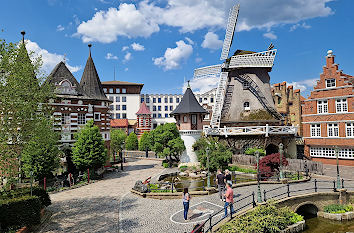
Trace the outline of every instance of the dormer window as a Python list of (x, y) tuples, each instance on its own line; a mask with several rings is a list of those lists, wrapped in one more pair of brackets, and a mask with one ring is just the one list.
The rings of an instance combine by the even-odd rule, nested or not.
[(334, 79), (326, 79), (326, 88), (331, 88), (336, 86), (336, 80)]
[(245, 111), (249, 111), (250, 109), (250, 103), (248, 102), (244, 102), (244, 109)]
[(250, 85), (251, 84), (247, 81), (245, 81), (241, 84), (243, 84), (243, 89), (249, 89)]

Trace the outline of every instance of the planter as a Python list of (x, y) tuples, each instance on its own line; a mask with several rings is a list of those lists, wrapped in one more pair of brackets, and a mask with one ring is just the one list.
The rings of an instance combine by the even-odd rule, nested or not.
[(339, 221), (347, 220), (351, 220), (354, 219), (354, 212), (338, 213), (338, 214), (322, 212), (322, 211), (317, 213), (318, 216), (321, 217), (328, 219)]
[(305, 223), (305, 219), (304, 221), (301, 221), (289, 226), (285, 229), (280, 232), (282, 233), (295, 233), (300, 232), (304, 230), (306, 225)]

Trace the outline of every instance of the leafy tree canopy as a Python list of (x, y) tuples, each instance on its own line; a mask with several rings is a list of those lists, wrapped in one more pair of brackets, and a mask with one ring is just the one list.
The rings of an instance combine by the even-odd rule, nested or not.
[(131, 132), (127, 138), (126, 137), (126, 142), (125, 149), (128, 150), (137, 150), (138, 148), (138, 140), (137, 136), (133, 131), (132, 134)]
[(260, 152), (259, 153), (259, 156), (265, 156), (266, 154), (265, 150), (261, 148), (257, 148), (255, 147), (253, 148), (248, 148), (245, 152), (245, 154), (250, 155), (255, 155), (256, 151)]
[(139, 141), (139, 150), (141, 151), (152, 150), (153, 146), (153, 142), (151, 136), (149, 132), (144, 132), (141, 137)]
[(111, 143), (110, 141), (110, 146), (113, 153), (116, 152), (121, 152), (125, 141), (127, 137), (126, 133), (122, 130), (118, 129), (112, 129), (110, 133)]

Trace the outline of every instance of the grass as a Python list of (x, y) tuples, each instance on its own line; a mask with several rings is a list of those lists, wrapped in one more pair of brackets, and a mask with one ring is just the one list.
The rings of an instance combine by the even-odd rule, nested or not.
[(246, 173), (256, 174), (258, 172), (254, 169), (248, 168), (237, 167), (239, 166), (234, 165), (233, 166), (229, 166), (229, 170), (232, 171), (236, 171)]

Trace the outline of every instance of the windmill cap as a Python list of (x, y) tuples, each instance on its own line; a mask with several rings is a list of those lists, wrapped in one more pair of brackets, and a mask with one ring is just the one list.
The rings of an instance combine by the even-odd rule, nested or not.
[(328, 56), (333, 56), (333, 51), (332, 50), (328, 50), (327, 53)]

